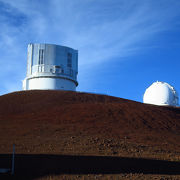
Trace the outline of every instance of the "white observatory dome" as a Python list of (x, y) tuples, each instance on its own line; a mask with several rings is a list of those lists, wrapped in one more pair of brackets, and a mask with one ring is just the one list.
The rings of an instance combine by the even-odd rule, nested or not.
[(174, 88), (172, 86), (165, 82), (157, 82), (159, 81), (155, 82), (149, 87), (146, 90), (143, 97), (143, 102), (149, 104), (162, 105), (167, 106), (165, 105), (174, 106), (178, 106), (178, 95)]

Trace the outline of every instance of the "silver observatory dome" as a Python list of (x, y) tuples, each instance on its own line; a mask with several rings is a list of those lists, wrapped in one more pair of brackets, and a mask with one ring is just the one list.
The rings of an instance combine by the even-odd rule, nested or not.
[(154, 82), (150, 87), (149, 86), (146, 90), (143, 97), (143, 102), (148, 104), (152, 104), (166, 106), (178, 106), (178, 95), (176, 91), (172, 86), (165, 82), (161, 82), (157, 81), (158, 82)]
[(27, 68), (27, 72), (26, 77), (23, 82), (23, 90), (42, 89), (42, 90), (46, 89), (55, 90), (69, 90), (74, 91), (76, 90), (76, 86), (78, 86), (77, 78), (78, 70), (78, 51), (68, 47), (58, 45), (50, 44), (38, 44), (34, 43), (36, 44), (29, 44), (28, 47)]

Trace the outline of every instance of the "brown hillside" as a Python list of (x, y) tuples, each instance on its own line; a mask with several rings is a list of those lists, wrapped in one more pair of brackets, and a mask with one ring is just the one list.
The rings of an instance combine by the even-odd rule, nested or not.
[(16, 144), (16, 153), (21, 154), (43, 154), (96, 156), (112, 156), (134, 158), (149, 158), (173, 161), (178, 161), (180, 157), (180, 108), (170, 107), (162, 107), (153, 105), (149, 105), (124, 99), (109, 96), (74, 92), (60, 91), (47, 91), (35, 90), (33, 91), (26, 91), (16, 92), (0, 96), (0, 154), (6, 154), (12, 152), (12, 144)]

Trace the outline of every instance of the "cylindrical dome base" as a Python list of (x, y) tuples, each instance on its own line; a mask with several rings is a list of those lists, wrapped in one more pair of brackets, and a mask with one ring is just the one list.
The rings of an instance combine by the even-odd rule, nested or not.
[(39, 77), (41, 78), (37, 77), (39, 78), (25, 79), (23, 82), (23, 89), (26, 90), (32, 90), (36, 89), (45, 90), (65, 90), (76, 91), (76, 86), (75, 82), (71, 81), (71, 80), (59, 78), (45, 77)]

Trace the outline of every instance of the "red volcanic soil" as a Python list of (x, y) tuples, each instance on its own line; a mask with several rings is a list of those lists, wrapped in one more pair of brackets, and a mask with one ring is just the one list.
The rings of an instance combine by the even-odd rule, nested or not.
[[(166, 166), (163, 161), (178, 163), (180, 156), (180, 108), (176, 107), (164, 107), (144, 104), (137, 102), (110, 96), (75, 92), (65, 91), (54, 91), (35, 90), (33, 91), (26, 91), (16, 92), (0, 96), (0, 158), (5, 164), (6, 158), (10, 158), (8, 154), (12, 151), (12, 145), (15, 144), (17, 156), (20, 160), (17, 166), (17, 174), (20, 179), (20, 169), (24, 166), (21, 165), (22, 159), (38, 159), (42, 162), (36, 170), (41, 171), (42, 164), (45, 164), (44, 159), (49, 159), (56, 156), (56, 164), (58, 158), (63, 161), (69, 160), (70, 164), (73, 164), (71, 160), (75, 157), (81, 158), (77, 161), (80, 165), (79, 171), (75, 171), (72, 166), (71, 171), (63, 170), (59, 176), (58, 171), (51, 171), (47, 173), (48, 166), (39, 174), (37, 172), (29, 179), (42, 178), (46, 179), (73, 178), (71, 179), (95, 178), (93, 174), (98, 174), (95, 179), (106, 179), (110, 178), (131, 179), (136, 178), (141, 179), (163, 178), (160, 174), (165, 174), (172, 179), (176, 179), (180, 178), (179, 164), (171, 165), (176, 168), (170, 172), (170, 165)], [(100, 166), (99, 171), (88, 172), (88, 166), (85, 171), (81, 162), (92, 162), (91, 157), (96, 159), (100, 158), (98, 162), (106, 162), (110, 164), (116, 161), (116, 163), (122, 161), (112, 158), (126, 158), (127, 169), (122, 172), (114, 167), (115, 172), (107, 167), (103, 172), (100, 164), (96, 169)], [(162, 161), (160, 166), (165, 167), (158, 171), (149, 167), (145, 171), (143, 168), (146, 164), (158, 161)], [(142, 164), (136, 159), (139, 165), (139, 169), (134, 168), (129, 168), (129, 163), (132, 165), (133, 158), (143, 158), (145, 164)], [(146, 162), (147, 159), (155, 160), (152, 162)], [(108, 159), (101, 159), (101, 157), (105, 158), (109, 157), (112, 161)], [(3, 166), (0, 160), (0, 168)], [(70, 175), (61, 175), (63, 174), (72, 174)], [(26, 179), (28, 177), (22, 176)]]

